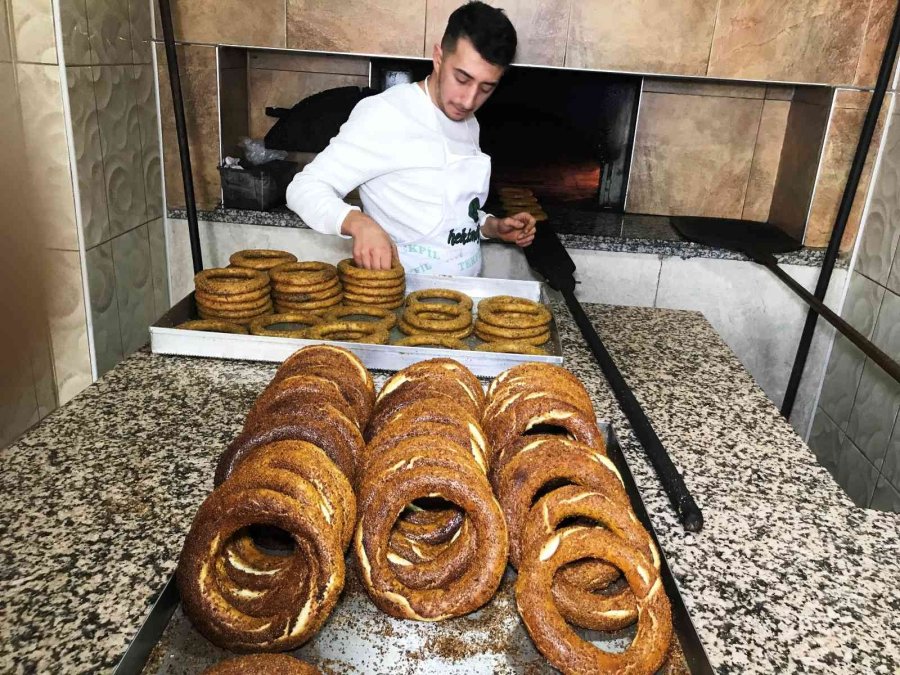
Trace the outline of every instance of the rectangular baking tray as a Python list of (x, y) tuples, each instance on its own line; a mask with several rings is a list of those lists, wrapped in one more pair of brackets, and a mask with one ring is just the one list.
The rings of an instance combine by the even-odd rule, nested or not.
[[(368, 598), (358, 580), (352, 553), (348, 558), (347, 581), (341, 598), (322, 631), (293, 655), (316, 664), (324, 673), (385, 674), (530, 674), (557, 673), (535, 649), (516, 611), (513, 591), (516, 574), (508, 568), (496, 597), (484, 608), (466, 617), (435, 623), (396, 620), (380, 612)], [(169, 580), (144, 624), (117, 667), (116, 675), (185, 675), (199, 672), (233, 654), (208, 643), (196, 630), (181, 611), (174, 579)], [(621, 474), (636, 516), (652, 537), (661, 553), (661, 577), (671, 605), (675, 638), (672, 655), (657, 675), (711, 675), (712, 669), (683, 600), (611, 426), (601, 423), (609, 454)], [(622, 650), (633, 635), (634, 627), (613, 636), (585, 631), (581, 634), (607, 650)]]
[[(175, 326), (198, 317), (192, 292), (168, 311), (150, 330), (152, 353), (163, 354), (280, 362), (304, 346), (324, 341), (180, 330)], [(372, 345), (347, 342), (334, 342), (354, 352), (369, 369), (394, 371), (423, 360), (442, 357), (455, 359), (481, 377), (493, 377), (506, 369), (524, 362), (540, 362), (562, 364), (563, 360), (558, 328), (554, 317), (551, 321), (549, 342), (543, 346), (549, 355), (526, 355), (390, 345)], [(477, 301), (494, 295), (511, 295), (541, 302), (551, 311), (546, 285), (536, 281), (407, 274), (406, 278), (407, 292), (435, 288), (447, 288), (465, 293)]]

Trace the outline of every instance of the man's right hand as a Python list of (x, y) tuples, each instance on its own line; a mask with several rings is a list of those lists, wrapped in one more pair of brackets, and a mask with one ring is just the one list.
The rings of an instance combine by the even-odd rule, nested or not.
[(391, 268), (393, 260), (396, 256), (396, 248), (390, 237), (380, 225), (369, 216), (359, 211), (353, 210), (346, 216), (341, 228), (341, 233), (353, 237), (353, 259), (357, 266), (366, 269), (386, 270)]

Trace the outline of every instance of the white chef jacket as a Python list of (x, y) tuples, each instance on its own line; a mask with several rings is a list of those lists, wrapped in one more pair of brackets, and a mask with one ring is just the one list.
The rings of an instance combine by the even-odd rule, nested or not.
[[(479, 125), (474, 116), (459, 122), (450, 119), (437, 109), (437, 115), (429, 107), (436, 108), (427, 93), (416, 82), (394, 86), (384, 92), (360, 101), (327, 147), (293, 179), (287, 190), (287, 204), (312, 229), (329, 234), (340, 234), (341, 225), (351, 209), (359, 209), (342, 201), (357, 186), (365, 212), (384, 228), (397, 245), (415, 241), (434, 230), (442, 219), (443, 171), (446, 156), (443, 138), (449, 151), (461, 155), (478, 153)], [(479, 227), (489, 214), (479, 210)]]

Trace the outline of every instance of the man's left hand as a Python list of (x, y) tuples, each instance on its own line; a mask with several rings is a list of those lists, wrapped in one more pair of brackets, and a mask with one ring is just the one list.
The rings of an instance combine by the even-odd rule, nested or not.
[(526, 247), (532, 243), (535, 235), (536, 223), (535, 217), (525, 211), (504, 218), (488, 217), (481, 229), (484, 236), (493, 239), (498, 239), (515, 244), (521, 247)]

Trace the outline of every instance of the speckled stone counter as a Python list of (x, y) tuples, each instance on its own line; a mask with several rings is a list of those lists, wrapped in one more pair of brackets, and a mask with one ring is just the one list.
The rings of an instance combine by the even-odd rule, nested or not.
[[(612, 420), (708, 656), (719, 673), (825, 672), (894, 674), (900, 669), (900, 516), (855, 508), (700, 314), (670, 310), (587, 306), (588, 311), (704, 511), (707, 526), (697, 535), (682, 531), (604, 381), (568, 317), (560, 317), (567, 364), (591, 389), (599, 417)], [(0, 524), (0, 672), (106, 672), (114, 668), (175, 564), (184, 534), (197, 507), (211, 487), (214, 459), (241, 426), (242, 416), (274, 372), (275, 365), (159, 356), (138, 352), (2, 453)]]
[[(547, 206), (563, 244), (570, 249), (633, 253), (685, 258), (707, 258), (744, 261), (751, 260), (746, 256), (737, 252), (687, 241), (672, 226), (670, 218), (665, 216), (569, 211), (555, 211)], [(200, 221), (296, 228), (309, 228), (294, 212), (284, 207), (266, 212), (219, 208), (198, 212)], [(804, 247), (796, 251), (775, 255), (779, 263), (817, 267), (822, 265), (825, 250)], [(169, 209), (169, 218), (186, 219), (186, 211), (182, 209)], [(835, 265), (839, 267), (847, 267), (849, 256), (840, 256)]]

